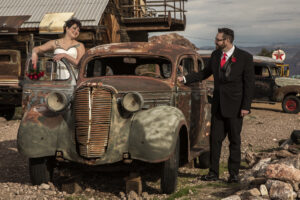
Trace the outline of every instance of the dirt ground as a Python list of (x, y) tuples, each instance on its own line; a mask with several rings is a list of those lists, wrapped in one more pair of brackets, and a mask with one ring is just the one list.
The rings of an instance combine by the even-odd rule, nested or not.
[[(124, 178), (129, 174), (125, 172), (110, 173), (106, 172), (87, 172), (79, 171), (77, 177), (80, 185), (83, 191), (79, 190), (77, 194), (68, 194), (62, 191), (57, 172), (54, 185), (50, 184), (45, 186), (31, 186), (28, 171), (28, 162), (26, 158), (18, 153), (16, 143), (17, 132), (20, 121), (20, 117), (16, 116), (14, 120), (8, 121), (0, 117), (0, 199), (91, 199), (120, 199), (125, 191), (125, 185)], [(252, 113), (245, 118), (242, 133), (242, 150), (243, 154), (249, 150), (258, 151), (265, 150), (277, 147), (280, 140), (289, 138), (292, 131), (296, 129), (300, 129), (300, 114), (287, 114), (282, 112), (280, 104), (271, 105), (267, 104), (253, 104)], [(154, 168), (141, 171), (142, 175), (144, 197), (150, 199), (213, 199), (220, 199), (233, 193), (239, 189), (239, 185), (228, 185), (225, 181), (227, 177), (226, 168), (221, 181), (208, 184), (198, 180), (199, 175), (206, 173), (206, 171), (192, 168), (181, 168), (179, 174), (179, 180), (178, 191), (172, 195), (161, 194), (159, 188), (159, 178), (157, 173), (156, 165)], [(226, 166), (228, 154), (228, 141), (226, 140), (223, 145), (221, 162)]]

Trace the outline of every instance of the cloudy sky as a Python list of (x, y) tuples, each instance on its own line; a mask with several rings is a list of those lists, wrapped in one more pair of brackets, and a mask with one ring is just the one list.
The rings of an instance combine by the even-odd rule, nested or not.
[(188, 38), (199, 47), (208, 45), (213, 46), (216, 33), (218, 27), (230, 27), (235, 31), (236, 39), (235, 43), (240, 46), (252, 46), (269, 45), (282, 43), (293, 44), (300, 44), (300, 0), (189, 0), (185, 4), (187, 12), (187, 23), (186, 30), (178, 33)]

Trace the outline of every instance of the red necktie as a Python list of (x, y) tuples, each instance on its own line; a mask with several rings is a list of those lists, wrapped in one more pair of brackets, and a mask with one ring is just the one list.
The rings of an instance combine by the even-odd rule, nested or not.
[(222, 57), (220, 65), (221, 67), (222, 68), (226, 62), (226, 58), (227, 54), (225, 53), (223, 53), (223, 57)]

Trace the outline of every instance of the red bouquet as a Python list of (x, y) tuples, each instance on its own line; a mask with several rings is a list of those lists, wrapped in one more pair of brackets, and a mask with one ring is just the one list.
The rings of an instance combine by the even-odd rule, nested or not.
[(29, 79), (34, 80), (39, 80), (40, 78), (44, 76), (44, 71), (40, 71), (39, 69), (30, 69), (27, 73), (26, 71), (26, 75)]

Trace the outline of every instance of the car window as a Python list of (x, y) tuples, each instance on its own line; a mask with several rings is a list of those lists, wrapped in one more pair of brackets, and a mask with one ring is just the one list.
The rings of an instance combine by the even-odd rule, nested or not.
[(197, 59), (198, 65), (198, 70), (201, 71), (203, 70), (205, 66), (204, 61), (200, 60), (202, 59)]
[(180, 62), (177, 68), (177, 76), (183, 76), (181, 75), (185, 76), (189, 74), (194, 71), (194, 62), (193, 58), (183, 58)]
[(260, 65), (255, 65), (255, 76), (258, 77), (269, 77), (270, 75), (268, 68), (268, 67)]
[(36, 69), (34, 69), (30, 61), (29, 65), (28, 65), (25, 73), (27, 78), (31, 79), (32, 80), (49, 81), (56, 80), (66, 80), (70, 78), (70, 73), (68, 69), (65, 64), (61, 61), (56, 62), (49, 58), (41, 57), (40, 57), (37, 63), (37, 65)]
[(204, 67), (208, 66), (209, 61), (210, 57), (202, 57), (204, 63)]
[(280, 71), (277, 67), (273, 66), (275, 67), (270, 67), (272, 76), (280, 76)]
[(97, 57), (93, 59), (87, 63), (85, 72), (84, 76), (88, 78), (92, 77), (107, 76), (133, 75), (136, 76), (145, 76), (159, 78), (163, 79), (170, 78), (172, 70), (172, 64), (168, 59), (160, 57), (152, 57), (138, 56), (132, 57), (120, 56), (115, 57)]

